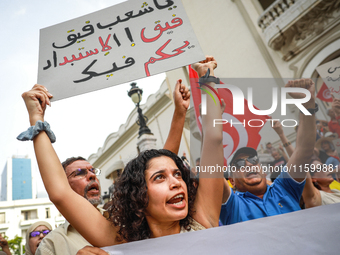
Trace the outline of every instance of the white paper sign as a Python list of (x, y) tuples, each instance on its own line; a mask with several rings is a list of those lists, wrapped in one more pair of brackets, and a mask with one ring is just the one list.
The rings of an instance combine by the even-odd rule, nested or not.
[(317, 71), (324, 81), (328, 87), (330, 92), (335, 98), (340, 99), (340, 57), (338, 58), (333, 60), (316, 68)]
[(125, 2), (72, 20), (42, 29), (40, 33), (40, 41), (38, 83), (46, 86), (50, 92), (54, 96), (53, 101), (104, 88), (142, 78), (191, 64), (205, 58), (180, 0), (156, 0), (145, 2), (133, 0)]

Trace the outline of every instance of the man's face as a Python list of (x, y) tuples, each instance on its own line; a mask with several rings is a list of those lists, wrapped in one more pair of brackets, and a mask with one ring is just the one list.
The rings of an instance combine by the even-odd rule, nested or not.
[(325, 141), (321, 143), (321, 148), (326, 151), (330, 149), (330, 145), (328, 141)]
[(272, 156), (275, 160), (279, 160), (280, 159), (280, 155), (277, 151), (273, 151), (275, 152), (272, 152)]
[(271, 149), (272, 148), (272, 144), (271, 143), (267, 143), (266, 146), (267, 149)]
[[(233, 185), (236, 186), (236, 189), (241, 192), (245, 192), (247, 191), (255, 195), (263, 195), (266, 191), (267, 186), (266, 179), (266, 175), (262, 171), (260, 164), (258, 162), (255, 166), (246, 160), (245, 162), (246, 164), (244, 168), (237, 169), (237, 171), (232, 173), (232, 177), (230, 180)], [(241, 154), (236, 157), (235, 161), (239, 159), (246, 159), (252, 155), (246, 154)]]
[[(101, 193), (99, 181), (96, 175), (90, 171), (88, 171), (86, 177), (80, 176), (76, 176), (73, 174), (69, 177), (68, 177), (68, 181), (71, 187), (75, 192), (84, 197), (92, 204), (95, 206), (99, 205), (101, 201)], [(67, 166), (65, 170), (67, 177), (74, 171), (78, 169), (91, 169), (94, 167), (88, 162), (83, 160), (79, 160), (74, 162)]]

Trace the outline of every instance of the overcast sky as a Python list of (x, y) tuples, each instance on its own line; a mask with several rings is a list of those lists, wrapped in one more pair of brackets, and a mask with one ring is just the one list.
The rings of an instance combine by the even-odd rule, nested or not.
[[(39, 42), (39, 29), (54, 25), (125, 1), (122, 0), (74, 0), (70, 1), (62, 0), (55, 1), (47, 0), (0, 0), (1, 37), (0, 42), (1, 55), (0, 62), (0, 117), (2, 121), (0, 125), (0, 177), (5, 166), (7, 158), (17, 155), (29, 155), (34, 162), (34, 170), (38, 177), (38, 197), (46, 197), (36, 165), (32, 142), (21, 142), (16, 140), (16, 136), (29, 127), (28, 115), (23, 101), (21, 97), (22, 93), (32, 88), (37, 81)], [(45, 120), (49, 122), (57, 138), (54, 147), (61, 161), (65, 160), (67, 157), (80, 155), (87, 158), (90, 154), (95, 153), (103, 145), (106, 138), (110, 133), (118, 131), (119, 126), (125, 122), (129, 114), (135, 108), (127, 93), (130, 88), (129, 83), (102, 90), (54, 102), (46, 111)], [(166, 75), (162, 74), (138, 81), (138, 86), (143, 89), (143, 104), (149, 95), (156, 92)]]

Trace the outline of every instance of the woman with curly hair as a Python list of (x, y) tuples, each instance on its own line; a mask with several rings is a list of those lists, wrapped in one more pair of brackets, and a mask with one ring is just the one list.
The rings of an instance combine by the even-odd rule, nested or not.
[[(179, 233), (218, 226), (219, 217), (223, 192), (223, 172), (199, 172), (200, 180), (196, 190), (187, 170), (180, 159), (172, 152), (165, 150), (153, 150), (142, 152), (139, 156), (128, 163), (116, 186), (115, 196), (110, 213), (110, 221), (106, 220), (86, 199), (81, 197), (70, 188), (59, 160), (51, 144), (49, 130), (42, 129), (46, 132), (39, 132), (32, 138), (41, 176), (50, 199), (73, 227), (94, 246), (100, 247), (114, 245), (119, 243), (158, 237)], [(206, 96), (207, 114), (202, 115), (202, 132), (201, 167), (218, 166), (222, 168), (224, 161), (222, 139), (222, 125), (213, 126), (213, 119), (221, 119), (222, 115), (221, 106), (215, 103), (212, 97)], [(31, 125), (35, 125), (37, 121), (44, 121), (44, 112), (51, 96), (43, 86), (35, 85), (32, 90), (22, 94), (28, 111)], [(192, 65), (208, 86), (203, 89), (213, 95), (210, 87), (214, 85), (207, 77), (209, 73), (213, 76), (217, 63), (213, 57), (207, 57), (205, 61)], [(179, 142), (184, 124), (185, 110), (179, 119), (174, 115), (169, 136), (176, 146), (164, 146), (177, 153)], [(180, 94), (183, 89), (180, 79), (176, 85), (174, 93)], [(86, 249), (97, 249), (92, 247)]]
[[(175, 154), (167, 150), (149, 150), (142, 153), (127, 164), (122, 175), (116, 183), (111, 208), (109, 212), (111, 216), (111, 221), (122, 226), (118, 232), (119, 236), (128, 241), (140, 240), (152, 237), (152, 233), (155, 233), (152, 223), (157, 218), (158, 214), (169, 221), (173, 218), (181, 218), (179, 225), (181, 226), (181, 232), (204, 229), (200, 224), (195, 224), (191, 217), (194, 213), (194, 206), (196, 191), (194, 184), (195, 179), (190, 178), (190, 171), (184, 165), (182, 160)], [(163, 191), (161, 185), (166, 178), (163, 170), (158, 171), (159, 167), (163, 163), (174, 168), (174, 190), (169, 192), (166, 186), (165, 191), (166, 195), (162, 195)], [(152, 192), (156, 191), (152, 194), (160, 194), (161, 203), (157, 203), (158, 197), (154, 196), (148, 196), (148, 192)], [(179, 210), (186, 206), (188, 210)], [(160, 204), (166, 206), (157, 207)], [(175, 187), (180, 185), (180, 188)]]

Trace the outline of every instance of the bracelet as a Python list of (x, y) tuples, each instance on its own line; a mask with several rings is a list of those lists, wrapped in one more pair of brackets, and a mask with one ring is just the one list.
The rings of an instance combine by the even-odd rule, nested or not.
[(286, 143), (285, 144), (284, 142), (283, 147), (286, 147), (292, 144), (289, 142)]
[(220, 79), (214, 76), (210, 76), (210, 69), (208, 69), (205, 75), (200, 78), (199, 77), (199, 82), (200, 86), (206, 84), (204, 83), (213, 82), (216, 84), (220, 84)]
[(38, 135), (41, 131), (45, 131), (49, 138), (52, 144), (53, 143), (56, 141), (56, 137), (52, 130), (51, 131), (49, 123), (45, 121), (43, 122), (39, 120), (38, 120), (34, 126), (29, 127), (27, 131), (25, 131), (18, 135), (17, 139), (21, 141), (33, 140), (34, 137)]
[[(319, 104), (315, 103), (315, 108), (310, 108), (306, 110), (312, 115), (316, 113), (319, 109), (318, 105)], [(301, 113), (301, 110), (300, 111)]]

